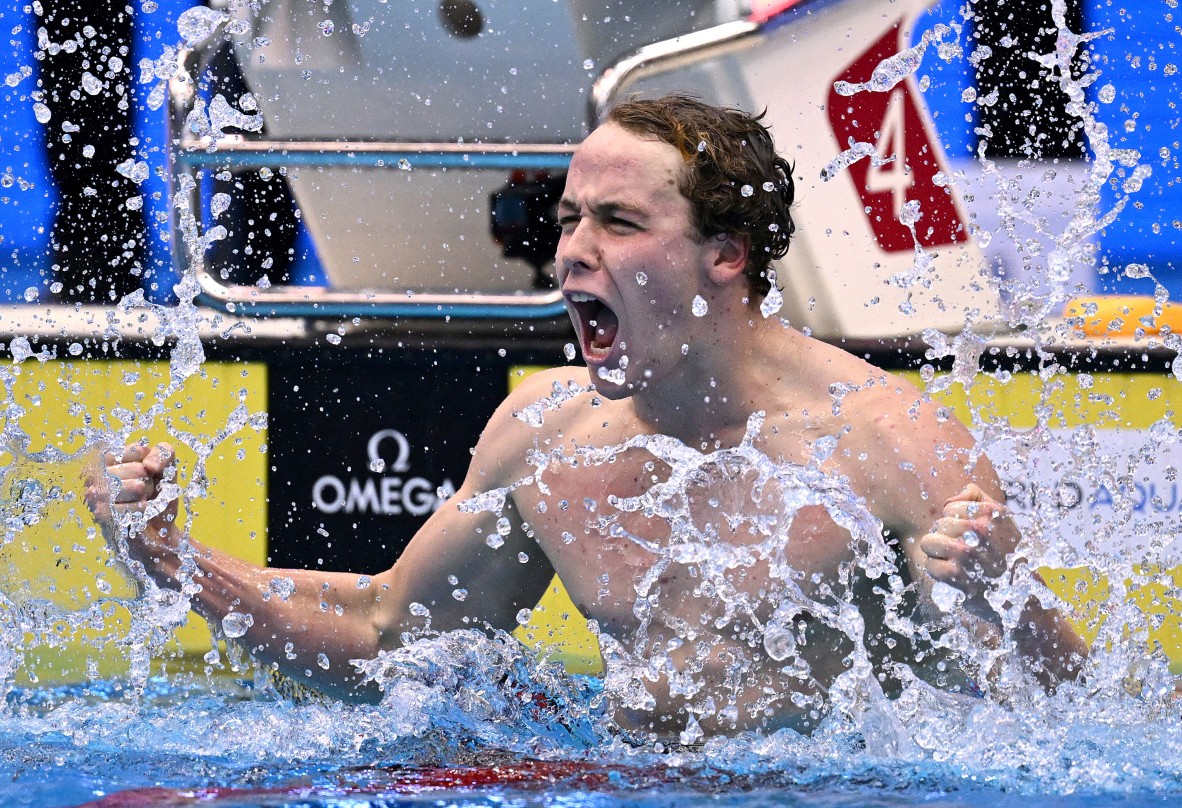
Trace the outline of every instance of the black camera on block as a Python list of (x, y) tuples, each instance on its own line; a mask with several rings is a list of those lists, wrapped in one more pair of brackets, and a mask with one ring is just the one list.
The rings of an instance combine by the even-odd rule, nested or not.
[(508, 183), (490, 194), (491, 234), (506, 258), (521, 258), (534, 268), (533, 289), (543, 290), (555, 288), (555, 280), (545, 270), (553, 261), (560, 235), (560, 229), (557, 219), (557, 206), (565, 185), (565, 175), (552, 176), (547, 170), (530, 171), (518, 169), (512, 172)]

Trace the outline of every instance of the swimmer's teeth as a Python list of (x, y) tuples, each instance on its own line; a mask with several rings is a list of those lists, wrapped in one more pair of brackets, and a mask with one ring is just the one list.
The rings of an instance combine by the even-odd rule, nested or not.
[(572, 302), (583, 303), (595, 301), (596, 299), (593, 295), (582, 293), (571, 293), (568, 297)]

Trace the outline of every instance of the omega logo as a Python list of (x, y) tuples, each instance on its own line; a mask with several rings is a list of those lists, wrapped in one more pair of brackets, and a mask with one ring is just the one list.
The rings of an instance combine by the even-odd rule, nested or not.
[(312, 495), (314, 507), (325, 514), (362, 514), (422, 516), (437, 510), (456, 490), (449, 478), (437, 484), (421, 476), (405, 476), (410, 470), (410, 443), (402, 433), (393, 429), (384, 429), (372, 434), (367, 443), (368, 470), (373, 474), (362, 477), (351, 476), (346, 479), (335, 475), (323, 475), (313, 484)]

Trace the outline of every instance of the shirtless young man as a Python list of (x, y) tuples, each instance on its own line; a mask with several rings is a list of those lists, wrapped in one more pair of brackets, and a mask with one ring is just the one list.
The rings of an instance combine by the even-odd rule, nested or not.
[[(786, 681), (779, 671), (786, 663), (752, 647), (751, 621), (714, 628), (721, 611), (717, 585), (705, 590), (694, 564), (666, 565), (656, 580), (644, 579), (671, 538), (669, 518), (615, 507), (665, 479), (670, 468), (642, 446), (617, 450), (609, 463), (577, 462), (580, 449), (620, 445), (634, 436), (665, 435), (704, 453), (739, 445), (753, 413), (765, 414), (752, 446), (777, 463), (812, 466), (847, 483), (894, 540), (916, 623), (942, 619), (929, 598), (933, 579), (962, 590), (965, 610), (987, 624), (1001, 621), (985, 596), (1010, 570), (1019, 535), (1004, 506), (998, 479), (961, 424), (941, 416), (913, 385), (761, 314), (769, 261), (784, 254), (792, 231), (790, 169), (757, 119), (680, 97), (623, 103), (575, 152), (561, 203), (557, 272), (587, 367), (550, 369), (527, 379), (503, 402), (482, 433), (463, 487), (423, 527), (393, 566), (359, 589), (357, 574), (286, 570), (296, 589), (288, 600), (264, 596), (277, 571), (254, 567), (181, 535), (173, 502), (129, 540), (130, 553), (162, 587), (198, 586), (194, 608), (217, 620), (232, 610), (253, 615), (253, 625), (241, 640), (258, 660), (322, 690), (346, 698), (376, 698), (349, 660), (373, 658), (425, 623), (410, 605), (426, 605), (434, 631), (483, 626), (512, 630), (520, 610), (533, 607), (556, 572), (583, 613), (624, 646), (642, 628), (647, 648), (665, 655), (673, 670), (696, 665), (699, 689), (661, 677), (644, 683), (655, 699), (648, 710), (620, 710), (618, 721), (664, 734), (685, 727), (688, 713), (697, 714), (704, 728), (811, 726), (824, 711), (824, 692), (851, 663), (852, 640), (843, 631), (803, 609), (793, 619), (796, 654), (808, 675)], [(865, 640), (877, 665), (892, 656), (907, 664), (920, 655), (907, 643), (886, 642), (882, 617), (869, 603), (873, 586), (855, 573), (857, 544), (821, 504), (801, 507), (791, 520), (783, 553), (806, 602), (837, 608), (847, 598), (865, 599)], [(108, 460), (107, 474), (121, 481), (112, 497), (101, 480), (91, 480), (87, 498), (98, 519), (111, 529), (113, 508), (140, 512), (175, 470), (168, 446), (135, 446)], [(1032, 599), (1024, 605), (1014, 641), (1046, 685), (1074, 676), (1087, 649), (1063, 618)], [(764, 561), (727, 571), (724, 586), (774, 605), (782, 599)], [(741, 472), (739, 481), (707, 478), (692, 495), (694, 511), (713, 508), (716, 495), (732, 503), (750, 482)], [(461, 507), (474, 494), (508, 487), (536, 473), (539, 453), (557, 458), (534, 481), (511, 489), (500, 513)], [(551, 394), (556, 385), (594, 387), (546, 411), (540, 427), (514, 415)], [(636, 606), (638, 587), (659, 596), (651, 621)], [(751, 537), (719, 528), (718, 541), (749, 542)], [(820, 439), (837, 438), (827, 457), (814, 452)], [(505, 542), (495, 549), (485, 540), (500, 532)], [(469, 593), (462, 603), (451, 596), (458, 585)], [(322, 653), (331, 662), (327, 670), (312, 662)], [(837, 408), (831, 390), (848, 390)]]

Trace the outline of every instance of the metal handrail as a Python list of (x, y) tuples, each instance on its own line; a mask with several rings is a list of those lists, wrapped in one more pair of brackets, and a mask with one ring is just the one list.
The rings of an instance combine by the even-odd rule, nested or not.
[(629, 81), (728, 52), (759, 32), (762, 25), (745, 20), (726, 23), (641, 47), (605, 68), (593, 85), (588, 100), (590, 118), (597, 123), (603, 121), (616, 99), (620, 87)]
[(822, 5), (833, 0), (785, 0), (753, 13), (748, 19), (729, 22), (644, 46), (618, 59), (604, 69), (593, 85), (588, 98), (590, 122), (595, 125), (603, 121), (611, 107), (616, 103), (621, 87), (645, 77), (726, 54), (754, 43), (758, 36), (779, 26), (808, 7)]
[[(179, 72), (170, 82), (169, 142), (175, 144), (171, 154), (173, 191), (184, 190), (188, 211), (174, 202), (170, 209), (174, 265), (180, 274), (192, 264), (199, 287), (198, 303), (237, 315), (309, 317), (344, 317), (517, 320), (566, 319), (563, 297), (558, 290), (523, 290), (519, 293), (427, 292), (413, 289), (391, 290), (374, 289), (335, 291), (326, 287), (278, 285), (268, 288), (222, 284), (198, 261), (194, 261), (182, 236), (184, 224), (202, 221), (202, 201), (197, 174), (203, 169), (250, 169), (295, 166), (348, 167), (399, 170), (408, 168), (525, 169), (563, 170), (568, 166), (574, 147), (556, 144), (431, 143), (369, 140), (299, 141), (231, 136), (214, 140), (185, 133), (185, 122), (197, 94), (186, 66), (205, 52), (185, 49), (178, 54)], [(179, 178), (187, 176), (192, 181), (182, 184)]]

